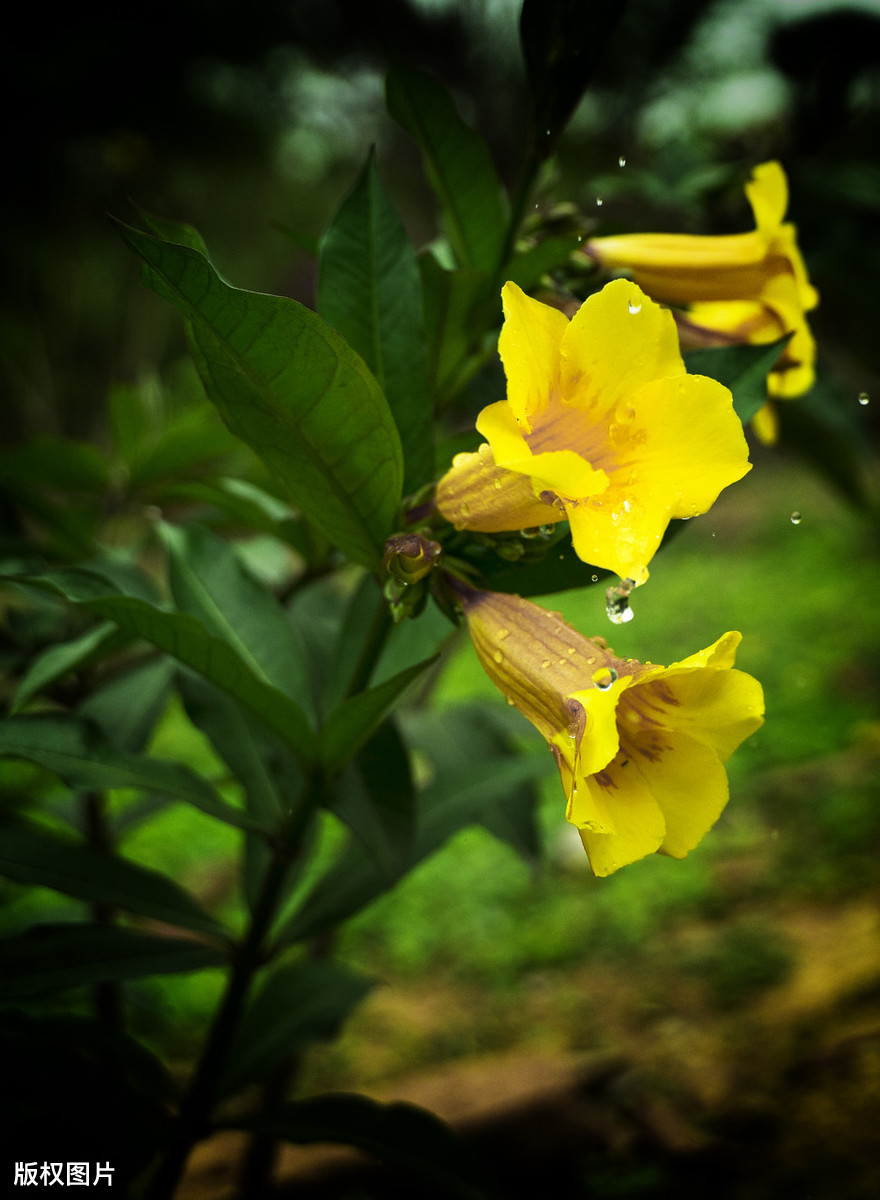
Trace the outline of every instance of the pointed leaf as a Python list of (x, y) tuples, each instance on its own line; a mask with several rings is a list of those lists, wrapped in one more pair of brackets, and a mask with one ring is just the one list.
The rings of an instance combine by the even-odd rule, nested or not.
[(230, 1051), (228, 1068), (220, 1085), (219, 1094), (223, 1097), (264, 1076), (292, 1053), (311, 1043), (335, 1038), (351, 1012), (375, 985), (375, 981), (334, 960), (304, 962), (282, 967), (269, 975), (247, 1009)]
[(272, 593), (246, 569), (230, 543), (194, 526), (184, 529), (161, 523), (158, 530), (169, 555), (169, 581), (176, 606), (198, 618), (209, 633), (229, 644), (256, 676), (307, 706), (310, 700), (308, 672), (304, 649), (291, 623)]
[(436, 655), (405, 670), (367, 691), (352, 696), (331, 713), (321, 730), (320, 741), (320, 757), (325, 770), (329, 776), (341, 770), (367, 741), (391, 712), (408, 686), (429, 666), (436, 661)]
[(331, 783), (328, 805), (335, 815), (352, 830), (372, 857), (382, 874), (391, 881), (404, 872), (411, 852), (415, 833), (416, 799), (406, 748), (392, 722), (388, 721), (381, 726), (341, 775)]
[(47, 991), (106, 981), (201, 970), (226, 965), (229, 956), (220, 950), (189, 939), (153, 936), (118, 927), (71, 923), (66, 925), (38, 926), (19, 936), (0, 940), (0, 998), (34, 995)]
[(38, 576), (19, 577), (15, 580), (50, 591), (117, 624), (121, 629), (148, 641), (206, 678), (250, 711), (265, 725), (277, 733), (302, 761), (309, 762), (314, 752), (313, 737), (304, 713), (294, 700), (258, 677), (232, 646), (209, 634), (202, 623), (190, 614), (167, 611), (134, 597), (110, 594), (107, 582), (94, 572), (71, 568)]
[(411, 493), (433, 477), (433, 424), (427, 377), (427, 360), (421, 279), (412, 246), (398, 215), (383, 192), (372, 152), (362, 173), (335, 216), (322, 242), (317, 295), (319, 312), (362, 357), (384, 391), (401, 436), (405, 466), (404, 493)]
[[(505, 799), (512, 788), (545, 775), (552, 766), (551, 761), (530, 757), (470, 763), (457, 777), (438, 781), (428, 786), (419, 796), (416, 838), (404, 870), (410, 870), (463, 828), (481, 821), (487, 805)], [(300, 908), (282, 927), (277, 937), (280, 944), (301, 940), (332, 927), (370, 903), (389, 888), (390, 882), (364, 852), (357, 839), (348, 842), (336, 860), (308, 894)]]
[(281, 481), (298, 507), (351, 559), (372, 567), (378, 563), (401, 498), (402, 458), (399, 438), (387, 402), (371, 373), (343, 339), (318, 316), (292, 300), (234, 289), (222, 280), (205, 257), (197, 251), (120, 226), (123, 238), (145, 260), (147, 284), (178, 307), (190, 327), (192, 352), (207, 392), (231, 430), (254, 450)]
[[(454, 393), (469, 361), (479, 343), (483, 329), (475, 327), (472, 317), (475, 307), (484, 295), (488, 280), (488, 273), (470, 268), (446, 270), (432, 254), (421, 255), (418, 260), (424, 288), (425, 317), (429, 348), (429, 373), (432, 389), (443, 400)], [(500, 324), (501, 309), (499, 296), (496, 315)]]
[(488, 148), (482, 138), (461, 120), (451, 95), (438, 80), (408, 65), (397, 63), (386, 79), (386, 99), (389, 112), (415, 139), (422, 153), (426, 175), (441, 204), (446, 233), (460, 266), (478, 267), (492, 273), (500, 268), (509, 217), (502, 191)]
[(0, 754), (23, 758), (57, 774), (71, 787), (90, 789), (134, 788), (163, 793), (192, 805), (208, 815), (239, 828), (265, 830), (270, 827), (223, 801), (211, 786), (185, 766), (166, 760), (120, 751), (102, 738), (96, 727), (72, 717), (52, 714), (13, 716), (0, 723)]
[(71, 672), (77, 670), (87, 662), (100, 655), (101, 650), (110, 645), (118, 646), (120, 639), (117, 629), (112, 623), (104, 622), (91, 626), (71, 641), (49, 647), (34, 659), (18, 686), (11, 702), (10, 710), (13, 714), (19, 711), (37, 694)]
[(380, 1159), (417, 1175), (455, 1200), (485, 1200), (485, 1193), (473, 1179), (474, 1167), (464, 1149), (446, 1125), (431, 1113), (407, 1103), (383, 1104), (359, 1095), (339, 1093), (288, 1102), (265, 1114), (231, 1122), (231, 1126), (298, 1144), (334, 1142), (355, 1146)]
[(203, 933), (224, 935), (224, 928), (198, 905), (190, 895), (165, 876), (115, 855), (99, 851), (86, 844), (65, 840), (36, 829), (12, 828), (4, 831), (0, 844), (0, 874), (23, 884), (46, 887), (80, 899), (106, 904), (169, 924)]

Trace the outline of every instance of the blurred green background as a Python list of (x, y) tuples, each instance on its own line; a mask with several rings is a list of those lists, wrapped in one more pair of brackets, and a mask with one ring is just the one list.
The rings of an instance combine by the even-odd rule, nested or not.
[[(650, 229), (726, 232), (748, 227), (738, 181), (744, 167), (778, 156), (790, 175), (791, 213), (822, 306), (811, 316), (821, 355), (816, 393), (801, 405), (829, 431), (822, 456), (793, 417), (788, 442), (753, 451), (754, 470), (655, 559), (649, 584), (634, 594), (632, 624), (609, 626), (599, 588), (547, 599), (586, 634), (603, 633), (618, 653), (669, 663), (738, 628), (744, 635), (739, 664), (765, 684), (768, 721), (730, 763), (731, 802), (716, 830), (684, 863), (655, 857), (603, 881), (591, 879), (549, 759), (540, 812), (544, 856), (528, 864), (480, 828), (465, 832), (344, 931), (339, 954), (383, 980), (336, 1044), (309, 1056), (302, 1086), (405, 1096), (472, 1125), (490, 1153), (497, 1116), (524, 1104), (534, 1132), (509, 1153), (510, 1193), (617, 1196), (713, 1195), (867, 1198), (880, 1190), (874, 1146), (880, 1091), (880, 941), (878, 937), (880, 572), (876, 551), (876, 437), (880, 395), (877, 331), (880, 272), (880, 4), (766, 0), (633, 0), (536, 196), (542, 218), (561, 202), (576, 205), (599, 231)], [(162, 428), (194, 408), (177, 317), (138, 284), (138, 269), (105, 217), (130, 218), (130, 202), (199, 227), (224, 274), (236, 284), (314, 302), (313, 244), (375, 143), (381, 175), (417, 246), (437, 235), (415, 148), (383, 112), (382, 73), (397, 55), (441, 76), (489, 143), (502, 176), (512, 186), (522, 159), (525, 88), (514, 1), (185, 3), (99, 15), (94, 10), (44, 17), (26, 8), (0, 74), (10, 120), (3, 210), (2, 313), (5, 468), (11, 479), (22, 440), (62, 435), (90, 441), (110, 460), (126, 436), (144, 442), (142, 480), (110, 512), (80, 477), (79, 507), (98, 506), (106, 540), (129, 538), (148, 503), (168, 504), (191, 468), (162, 457)], [(141, 823), (125, 846), (131, 857), (173, 873), (210, 904), (236, 906), (235, 834), (190, 810), (174, 808)], [(128, 985), (135, 1030), (181, 1066), (188, 1062), (219, 990), (219, 978), (211, 973)], [(449, 645), (433, 702), (497, 704), (527, 753), (547, 753), (523, 720), (508, 712), (465, 645)], [(219, 777), (223, 771), (175, 707), (163, 716), (153, 748)], [(71, 901), (2, 884), (4, 929), (78, 912)], [(54, 558), (74, 557), (82, 543), (74, 504), (69, 528), (48, 531)], [(228, 439), (201, 416), (191, 427), (211, 455), (232, 454)], [(492, 372), (460, 404), (460, 427), (469, 423), (499, 378)], [(31, 528), (10, 525), (6, 551), (24, 552)], [(131, 389), (139, 391), (141, 427), (124, 432)], [(271, 574), (272, 547), (252, 544), (253, 565)], [(28, 481), (40, 537), (39, 469)], [(16, 787), (30, 769), (8, 767), (6, 781)]]

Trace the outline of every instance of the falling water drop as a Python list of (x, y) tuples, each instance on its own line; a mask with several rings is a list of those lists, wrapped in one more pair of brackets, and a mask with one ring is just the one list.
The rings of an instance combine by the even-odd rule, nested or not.
[(592, 574), (591, 577), (592, 582), (598, 582), (598, 578), (599, 578), (597, 574)]
[(802, 518), (801, 513), (797, 511), (793, 511), (791, 515), (790, 520), (793, 525), (800, 525)]
[(626, 163), (626, 158), (622, 155), (618, 157), (618, 166), (621, 168), (625, 167)]
[(858, 403), (862, 406), (868, 406), (870, 399), (869, 394), (863, 391), (858, 394)]
[(592, 676), (593, 682), (597, 689), (603, 691), (607, 691), (618, 678), (618, 674), (615, 669), (607, 667), (602, 667), (595, 671)]
[(629, 606), (629, 598), (635, 585), (632, 579), (624, 579), (620, 584), (609, 587), (606, 591), (606, 613), (610, 621), (615, 624), (622, 624), (631, 621), (634, 615), (633, 611)]
[(597, 196), (595, 200), (595, 203), (597, 207), (601, 207), (602, 206), (604, 202), (602, 198)]

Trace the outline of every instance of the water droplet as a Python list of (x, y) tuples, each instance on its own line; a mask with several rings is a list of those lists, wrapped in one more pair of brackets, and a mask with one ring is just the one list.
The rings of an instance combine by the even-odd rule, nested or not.
[(513, 697), (511, 696), (506, 696), (506, 701), (508, 705), (513, 706), (515, 705), (515, 701)]
[(542, 536), (547, 537), (551, 536), (555, 530), (555, 524), (544, 524), (539, 527), (539, 532)]
[(494, 661), (499, 664), (503, 663), (504, 659), (503, 653), (499, 650), (495, 650), (492, 656)]
[(500, 490), (502, 487), (502, 483), (500, 479), (496, 477), (494, 484), (495, 489)]
[(525, 539), (533, 539), (539, 537), (541, 534), (541, 527), (528, 527), (520, 530), (520, 536)]
[(592, 676), (593, 682), (597, 689), (604, 691), (609, 690), (618, 677), (618, 673), (615, 669), (607, 667), (602, 667), (595, 671)]
[(870, 398), (868, 393), (863, 391), (859, 393), (858, 398), (858, 403), (862, 406), (866, 406), (869, 404)]
[(460, 515), (465, 518), (470, 515), (470, 508), (467, 502), (462, 502), (459, 509)]
[(544, 659), (541, 664), (543, 669), (548, 668), (551, 664), (551, 659)]
[(609, 614), (610, 620), (616, 624), (621, 624), (630, 622), (634, 617), (634, 611), (628, 607), (613, 615)]
[(629, 606), (629, 598), (635, 585), (633, 581), (627, 578), (617, 585), (613, 585), (606, 590), (606, 613), (610, 621), (615, 624), (627, 623), (633, 619), (633, 612)]
[(601, 207), (602, 206), (604, 202), (602, 198), (597, 196), (595, 200), (596, 205), (597, 207)]
[(618, 157), (618, 166), (621, 168), (625, 167), (626, 163), (626, 158), (622, 155)]
[(592, 574), (591, 577), (592, 582), (597, 582), (599, 578), (597, 574)]
[(568, 647), (566, 651), (566, 653), (570, 656), (574, 655), (576, 652), (576, 648), (574, 647)]
[(801, 523), (802, 517), (800, 512), (794, 511), (791, 515), (790, 520), (793, 525), (797, 525)]
[(640, 311), (642, 306), (641, 303), (631, 299), (628, 303), (628, 311), (632, 314), (636, 314)]
[(510, 633), (509, 629), (504, 628), (499, 630), (497, 635), (500, 641), (508, 637)]

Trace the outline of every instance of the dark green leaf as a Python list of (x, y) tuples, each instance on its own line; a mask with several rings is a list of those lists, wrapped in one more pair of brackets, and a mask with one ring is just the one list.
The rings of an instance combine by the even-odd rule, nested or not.
[(383, 1104), (355, 1094), (330, 1094), (284, 1104), (266, 1114), (229, 1123), (236, 1127), (298, 1144), (334, 1142), (355, 1146), (386, 1162), (414, 1173), (456, 1200), (483, 1200), (485, 1193), (473, 1179), (473, 1167), (463, 1148), (446, 1125), (431, 1113), (405, 1103)]
[(77, 715), (97, 725), (109, 742), (121, 750), (137, 753), (144, 749), (169, 699), (175, 664), (163, 657), (157, 657), (150, 661), (142, 662), (113, 678), (88, 696), (77, 708)]
[(487, 548), (474, 549), (467, 557), (482, 571), (486, 587), (492, 591), (516, 594), (524, 597), (548, 595), (561, 591), (592, 586), (594, 574), (602, 582), (610, 573), (606, 570), (584, 563), (574, 552), (566, 524), (561, 539), (548, 547), (546, 556), (536, 561), (507, 561)]
[(257, 821), (275, 827), (301, 791), (303, 780), (295, 758), (273, 737), (227, 696), (197, 676), (181, 672), (180, 689), (188, 717), (207, 736), (216, 752), (245, 790), (248, 810)]
[(421, 279), (413, 250), (400, 219), (383, 191), (372, 152), (363, 172), (335, 216), (322, 242), (317, 293), (319, 312), (363, 358), (384, 391), (401, 437), (405, 462), (404, 493), (411, 493), (433, 477), (433, 424), (428, 382)]
[(42, 435), (0, 453), (0, 479), (5, 487), (14, 492), (22, 487), (28, 490), (39, 489), (55, 489), (66, 492), (83, 493), (90, 497), (98, 496), (107, 488), (109, 476), (107, 459), (96, 446), (66, 438)]
[(520, 39), (532, 94), (536, 148), (540, 161), (548, 157), (587, 88), (607, 43), (626, 9), (626, 0), (613, 3), (586, 2), (582, 0), (523, 0), (520, 21)]
[[(486, 272), (468, 268), (450, 271), (441, 266), (431, 253), (420, 256), (418, 261), (423, 281), (426, 325), (429, 347), (429, 375), (433, 391), (443, 400), (451, 396), (466, 378), (483, 332), (483, 326), (474, 326), (473, 313), (485, 294), (488, 277)], [(496, 305), (498, 323), (501, 318), (500, 296)]]
[(508, 263), (505, 273), (506, 280), (514, 282), (525, 291), (529, 291), (539, 283), (544, 275), (564, 266), (571, 253), (580, 247), (583, 238), (576, 235), (568, 236), (551, 236), (517, 255)]
[(121, 226), (122, 236), (147, 264), (146, 282), (178, 307), (189, 324), (193, 354), (207, 392), (231, 430), (251, 447), (284, 484), (297, 506), (351, 559), (372, 567), (378, 563), (401, 498), (402, 456), (398, 434), (385, 398), (369, 370), (338, 334), (315, 314), (292, 300), (234, 289), (225, 284), (201, 253)]
[(222, 951), (188, 939), (153, 936), (118, 927), (81, 924), (35, 927), (20, 936), (0, 940), (0, 998), (4, 999), (106, 981), (201, 970), (226, 965), (229, 957)]
[(33, 696), (100, 655), (100, 651), (110, 643), (118, 644), (119, 638), (117, 628), (111, 623), (105, 622), (91, 626), (71, 641), (49, 647), (34, 659), (18, 686), (11, 702), (10, 711), (15, 713), (21, 710)]
[(352, 830), (373, 858), (380, 871), (390, 880), (404, 872), (411, 852), (415, 831), (416, 800), (406, 748), (393, 724), (385, 721), (342, 774), (331, 783), (329, 806), (336, 816)]
[(789, 335), (772, 343), (757, 345), (742, 345), (694, 350), (685, 356), (685, 364), (689, 373), (709, 376), (719, 381), (730, 390), (733, 396), (733, 407), (742, 422), (746, 424), (767, 401), (767, 375), (775, 364), (789, 339)]
[(219, 1096), (223, 1097), (264, 1076), (291, 1054), (313, 1042), (334, 1039), (351, 1012), (375, 985), (373, 980), (331, 960), (305, 962), (281, 967), (268, 976), (246, 1011), (230, 1051), (228, 1068), (220, 1085)]
[(434, 656), (407, 669), (367, 691), (352, 696), (331, 713), (321, 730), (320, 743), (321, 760), (326, 772), (331, 775), (344, 767), (373, 734), (397, 704), (406, 688), (429, 666), (437, 660)]
[(167, 611), (133, 597), (108, 593), (107, 582), (94, 572), (72, 568), (17, 580), (57, 593), (69, 601), (112, 621), (125, 631), (148, 641), (207, 679), (240, 703), (283, 740), (302, 761), (310, 761), (314, 752), (313, 737), (302, 709), (289, 697), (257, 676), (231, 645), (209, 634), (202, 623), (190, 614)]
[(422, 153), (426, 175), (441, 204), (445, 230), (459, 265), (480, 268), (492, 274), (500, 268), (509, 218), (501, 187), (488, 149), (482, 138), (461, 120), (451, 95), (439, 81), (408, 65), (397, 63), (386, 79), (386, 98), (389, 112), (415, 139)]
[(57, 774), (71, 787), (100, 790), (116, 788), (133, 788), (163, 793), (192, 805), (208, 815), (240, 828), (261, 830), (268, 828), (245, 812), (226, 804), (209, 784), (183, 765), (157, 758), (125, 753), (103, 739), (95, 727), (71, 717), (52, 714), (13, 716), (0, 723), (0, 754), (23, 758)]
[(99, 851), (86, 844), (65, 840), (35, 829), (7, 828), (0, 839), (0, 874), (23, 884), (46, 887), (80, 899), (109, 905), (168, 924), (203, 933), (222, 935), (225, 929), (198, 905), (190, 895), (165, 876), (112, 854)]
[[(538, 760), (534, 756), (476, 763), (465, 762), (457, 776), (436, 780), (419, 795), (416, 840), (405, 869), (410, 870), (463, 828), (481, 821), (488, 805), (504, 800), (513, 788), (543, 776), (553, 767), (549, 755)], [(337, 859), (306, 897), (301, 907), (280, 929), (279, 942), (284, 943), (300, 940), (332, 927), (370, 903), (389, 888), (390, 883), (356, 840), (348, 842)]]
[(291, 622), (271, 592), (247, 571), (231, 544), (193, 525), (184, 530), (161, 522), (158, 530), (169, 555), (169, 580), (176, 607), (197, 617), (209, 633), (229, 644), (257, 677), (286, 693), (304, 707), (310, 707), (310, 688), (305, 651)]

